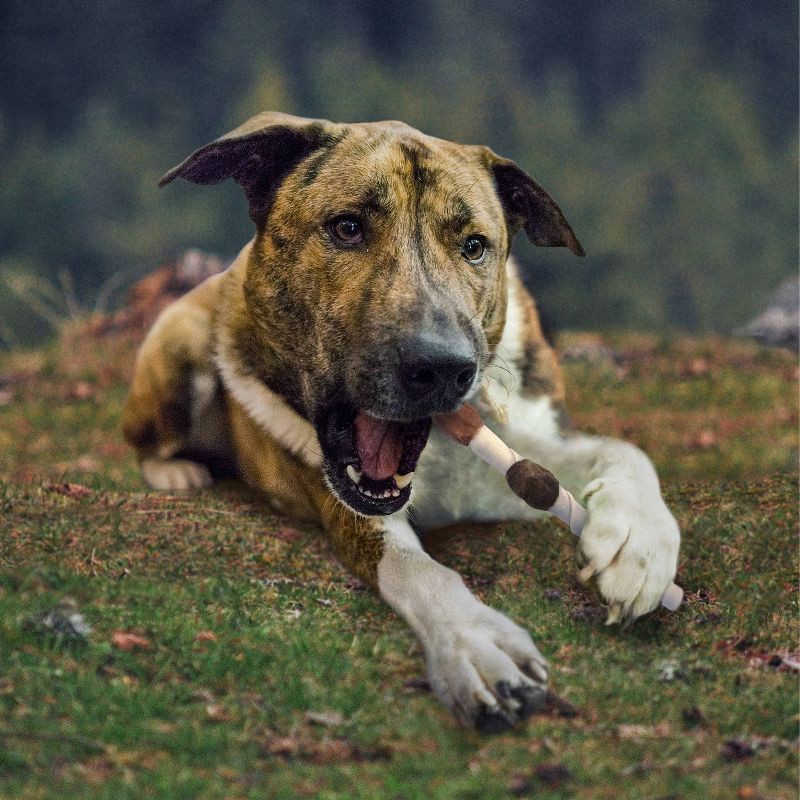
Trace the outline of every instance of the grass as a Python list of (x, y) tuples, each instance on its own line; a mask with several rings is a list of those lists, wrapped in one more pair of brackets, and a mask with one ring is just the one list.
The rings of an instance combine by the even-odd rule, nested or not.
[[(90, 337), (76, 330), (50, 349), (6, 355), (0, 363), (0, 798), (404, 798), (681, 798), (795, 798), (797, 794), (797, 633), (797, 361), (789, 354), (725, 340), (663, 340), (630, 334), (607, 338), (616, 360), (568, 363), (569, 404), (580, 427), (631, 439), (648, 449), (665, 479), (665, 493), (684, 531), (679, 578), (688, 599), (675, 615), (660, 611), (624, 630), (604, 628), (596, 598), (575, 580), (572, 537), (554, 521), (461, 527), (429, 537), (428, 546), (441, 560), (459, 570), (477, 595), (525, 625), (554, 665), (553, 692), (561, 699), (520, 729), (490, 739), (459, 728), (425, 689), (422, 658), (409, 631), (391, 612), (341, 570), (314, 529), (282, 518), (243, 487), (228, 483), (198, 497), (161, 496), (143, 491), (131, 454), (120, 440), (118, 421), (134, 340), (125, 336)], [(84, 641), (55, 637), (34, 624), (43, 612), (69, 601), (93, 629)], [(587, 340), (574, 334), (561, 340), (563, 349)]]

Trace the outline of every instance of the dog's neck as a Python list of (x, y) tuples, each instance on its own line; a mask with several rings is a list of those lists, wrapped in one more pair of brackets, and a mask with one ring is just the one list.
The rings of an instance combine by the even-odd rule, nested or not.
[(304, 410), (297, 401), (304, 396), (299, 374), (282, 364), (278, 355), (264, 340), (258, 329), (257, 323), (248, 313), (242, 298), (246, 271), (254, 244), (252, 240), (243, 249), (229, 268), (222, 287), (223, 300), (219, 303), (215, 323), (215, 354), (220, 375), (227, 390), (265, 432), (310, 465), (317, 466), (320, 462), (320, 449), (314, 426), (307, 420)]

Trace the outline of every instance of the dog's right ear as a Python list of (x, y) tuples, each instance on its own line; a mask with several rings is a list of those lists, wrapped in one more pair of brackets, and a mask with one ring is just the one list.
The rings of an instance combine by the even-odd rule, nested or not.
[(511, 237), (522, 227), (533, 244), (546, 247), (566, 247), (577, 256), (586, 256), (585, 252), (558, 205), (546, 191), (514, 162), (496, 155), (488, 148), (481, 148), (488, 167), (493, 175), (496, 188), (506, 216)]
[(318, 148), (334, 145), (341, 136), (342, 127), (324, 120), (308, 119), (275, 112), (264, 112), (253, 117), (231, 132), (197, 150), (184, 161), (165, 174), (159, 182), (159, 186), (164, 186), (179, 177), (197, 184), (214, 184), (231, 177), (241, 185), (248, 199), (250, 215), (257, 227), (264, 225), (275, 192), (283, 179), (302, 159)]

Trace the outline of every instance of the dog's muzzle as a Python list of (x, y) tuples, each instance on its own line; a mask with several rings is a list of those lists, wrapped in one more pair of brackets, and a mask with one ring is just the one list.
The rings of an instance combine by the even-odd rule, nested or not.
[(359, 399), (357, 403), (344, 401), (331, 404), (323, 414), (317, 426), (329, 483), (340, 499), (357, 512), (367, 515), (387, 515), (398, 511), (409, 501), (414, 470), (427, 441), (432, 415), (455, 410), (472, 388), (478, 371), (477, 361), (465, 342), (460, 348), (445, 345), (444, 341), (430, 335), (423, 334), (411, 339), (403, 339), (388, 351), (375, 348), (371, 358), (380, 360), (381, 368), (371, 365), (371, 380), (354, 393)]

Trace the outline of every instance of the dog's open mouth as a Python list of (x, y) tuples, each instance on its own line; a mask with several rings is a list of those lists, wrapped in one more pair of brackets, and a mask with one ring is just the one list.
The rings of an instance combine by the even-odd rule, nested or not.
[(430, 417), (408, 422), (401, 422), (377, 418), (351, 408), (340, 407), (331, 412), (324, 426), (324, 434), (321, 438), (329, 481), (341, 500), (356, 511), (365, 515), (386, 515), (394, 513), (403, 507), (410, 497), (412, 481), (417, 462), (426, 444), (431, 423)]

